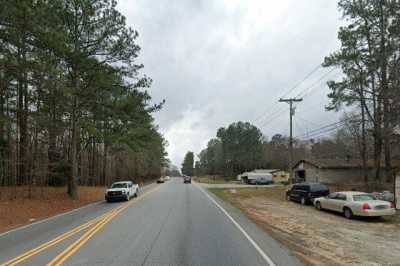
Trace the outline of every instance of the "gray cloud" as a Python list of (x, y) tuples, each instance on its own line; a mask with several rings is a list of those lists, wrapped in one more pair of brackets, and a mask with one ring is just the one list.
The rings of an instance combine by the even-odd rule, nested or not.
[[(171, 159), (175, 164), (180, 165), (185, 152), (191, 150), (197, 153), (205, 146), (208, 139), (214, 136), (218, 128), (238, 120), (254, 122), (268, 136), (278, 133), (287, 134), (288, 128), (288, 106), (282, 103), (277, 103), (279, 97), (317, 65), (322, 62), (324, 56), (336, 49), (338, 45), (336, 40), (337, 30), (341, 23), (336, 1), (306, 0), (258, 0), (247, 1), (233, 0), (217, 1), (213, 0), (193, 1), (178, 0), (158, 1), (137, 0), (133, 1), (121, 0), (118, 5), (122, 13), (126, 15), (128, 24), (140, 32), (138, 42), (143, 47), (139, 59), (145, 66), (144, 72), (155, 80), (150, 92), (156, 102), (166, 98), (165, 108), (154, 116), (161, 130), (169, 142), (168, 151)], [(296, 132), (301, 134), (319, 124), (326, 124), (337, 120), (338, 114), (324, 112), (324, 107), (327, 103), (327, 88), (321, 81), (297, 107)], [(289, 96), (294, 96), (316, 82), (327, 70), (322, 68)], [(257, 121), (253, 121), (266, 111), (266, 115)], [(332, 72), (330, 77), (335, 77), (337, 72)], [(267, 115), (276, 112), (281, 115)]]

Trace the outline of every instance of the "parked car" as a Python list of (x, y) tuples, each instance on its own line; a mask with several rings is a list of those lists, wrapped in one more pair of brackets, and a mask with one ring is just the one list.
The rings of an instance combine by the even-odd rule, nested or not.
[(299, 202), (304, 205), (309, 204), (313, 202), (315, 198), (323, 197), (329, 195), (329, 189), (327, 186), (320, 183), (310, 183), (304, 182), (306, 183), (301, 183), (295, 184), (288, 190), (286, 192), (286, 196), (287, 200), (291, 201), (295, 201)]
[(239, 179), (243, 181), (244, 183), (256, 185), (254, 184), (264, 184), (273, 183), (273, 175), (269, 173), (261, 173), (251, 172), (247, 172), (240, 175), (239, 174)]
[(314, 205), (317, 209), (321, 210), (325, 209), (343, 213), (346, 218), (350, 219), (354, 216), (366, 216), (373, 217), (388, 216), (396, 214), (394, 203), (385, 201), (379, 200), (371, 194), (362, 192), (349, 191), (351, 192), (336, 192), (329, 195), (325, 197), (316, 198), (314, 201)]
[(191, 183), (191, 177), (189, 176), (184, 176), (183, 179), (184, 179), (184, 183)]
[(157, 181), (157, 183), (164, 183), (165, 181), (164, 177), (160, 177)]
[(272, 184), (274, 183), (272, 179), (271, 178), (263, 177), (259, 177), (252, 179), (248, 180), (248, 184), (255, 185), (267, 185)]
[(105, 195), (105, 200), (108, 202), (115, 200), (125, 200), (130, 201), (128, 200), (132, 197), (137, 197), (139, 193), (139, 185), (134, 183), (131, 181), (121, 181), (117, 182), (114, 182), (109, 189), (106, 190)]

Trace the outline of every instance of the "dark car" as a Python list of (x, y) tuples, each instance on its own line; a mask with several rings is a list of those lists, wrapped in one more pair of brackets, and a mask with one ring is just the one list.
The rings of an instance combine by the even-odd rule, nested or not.
[(184, 179), (184, 183), (191, 183), (191, 177), (189, 176), (184, 176), (183, 179)]
[(325, 185), (320, 183), (297, 183), (299, 184), (295, 184), (286, 192), (286, 196), (287, 200), (300, 202), (300, 203), (304, 205), (312, 203), (315, 198), (322, 197), (326, 196), (330, 194), (329, 188)]

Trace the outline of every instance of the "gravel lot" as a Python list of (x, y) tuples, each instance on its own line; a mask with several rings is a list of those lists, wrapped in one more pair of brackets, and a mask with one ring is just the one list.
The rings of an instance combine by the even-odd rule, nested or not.
[(287, 246), (307, 265), (400, 265), (400, 217), (399, 213), (393, 218), (371, 219), (360, 218), (353, 220), (347, 220), (339, 214), (323, 211), (319, 211), (310, 206), (303, 206), (296, 203), (285, 201), (283, 188), (270, 188), (256, 189), (242, 188), (240, 189), (210, 189), (217, 195), (239, 208), (272, 236)]

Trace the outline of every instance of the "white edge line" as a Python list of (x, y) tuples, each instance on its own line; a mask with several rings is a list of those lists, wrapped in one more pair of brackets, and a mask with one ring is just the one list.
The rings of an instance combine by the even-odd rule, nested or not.
[[(50, 220), (58, 218), (62, 216), (67, 215), (86, 208), (100, 204), (104, 202), (104, 200), (102, 200), (92, 203), (86, 205), (69, 211), (58, 214), (54, 216), (49, 217), (38, 221), (21, 226), (2, 233), (0, 234), (0, 238), (8, 234), (21, 230), (46, 222), (50, 221)], [(140, 191), (142, 191), (142, 189), (154, 183), (150, 183), (140, 188)]]
[(266, 262), (271, 266), (276, 266), (276, 265), (272, 260), (259, 246), (250, 236), (240, 225), (238, 222), (236, 222), (230, 214), (213, 198), (202, 188), (198, 185), (196, 183), (196, 187), (201, 191), (218, 207), (241, 232), (248, 240), (259, 253)]

